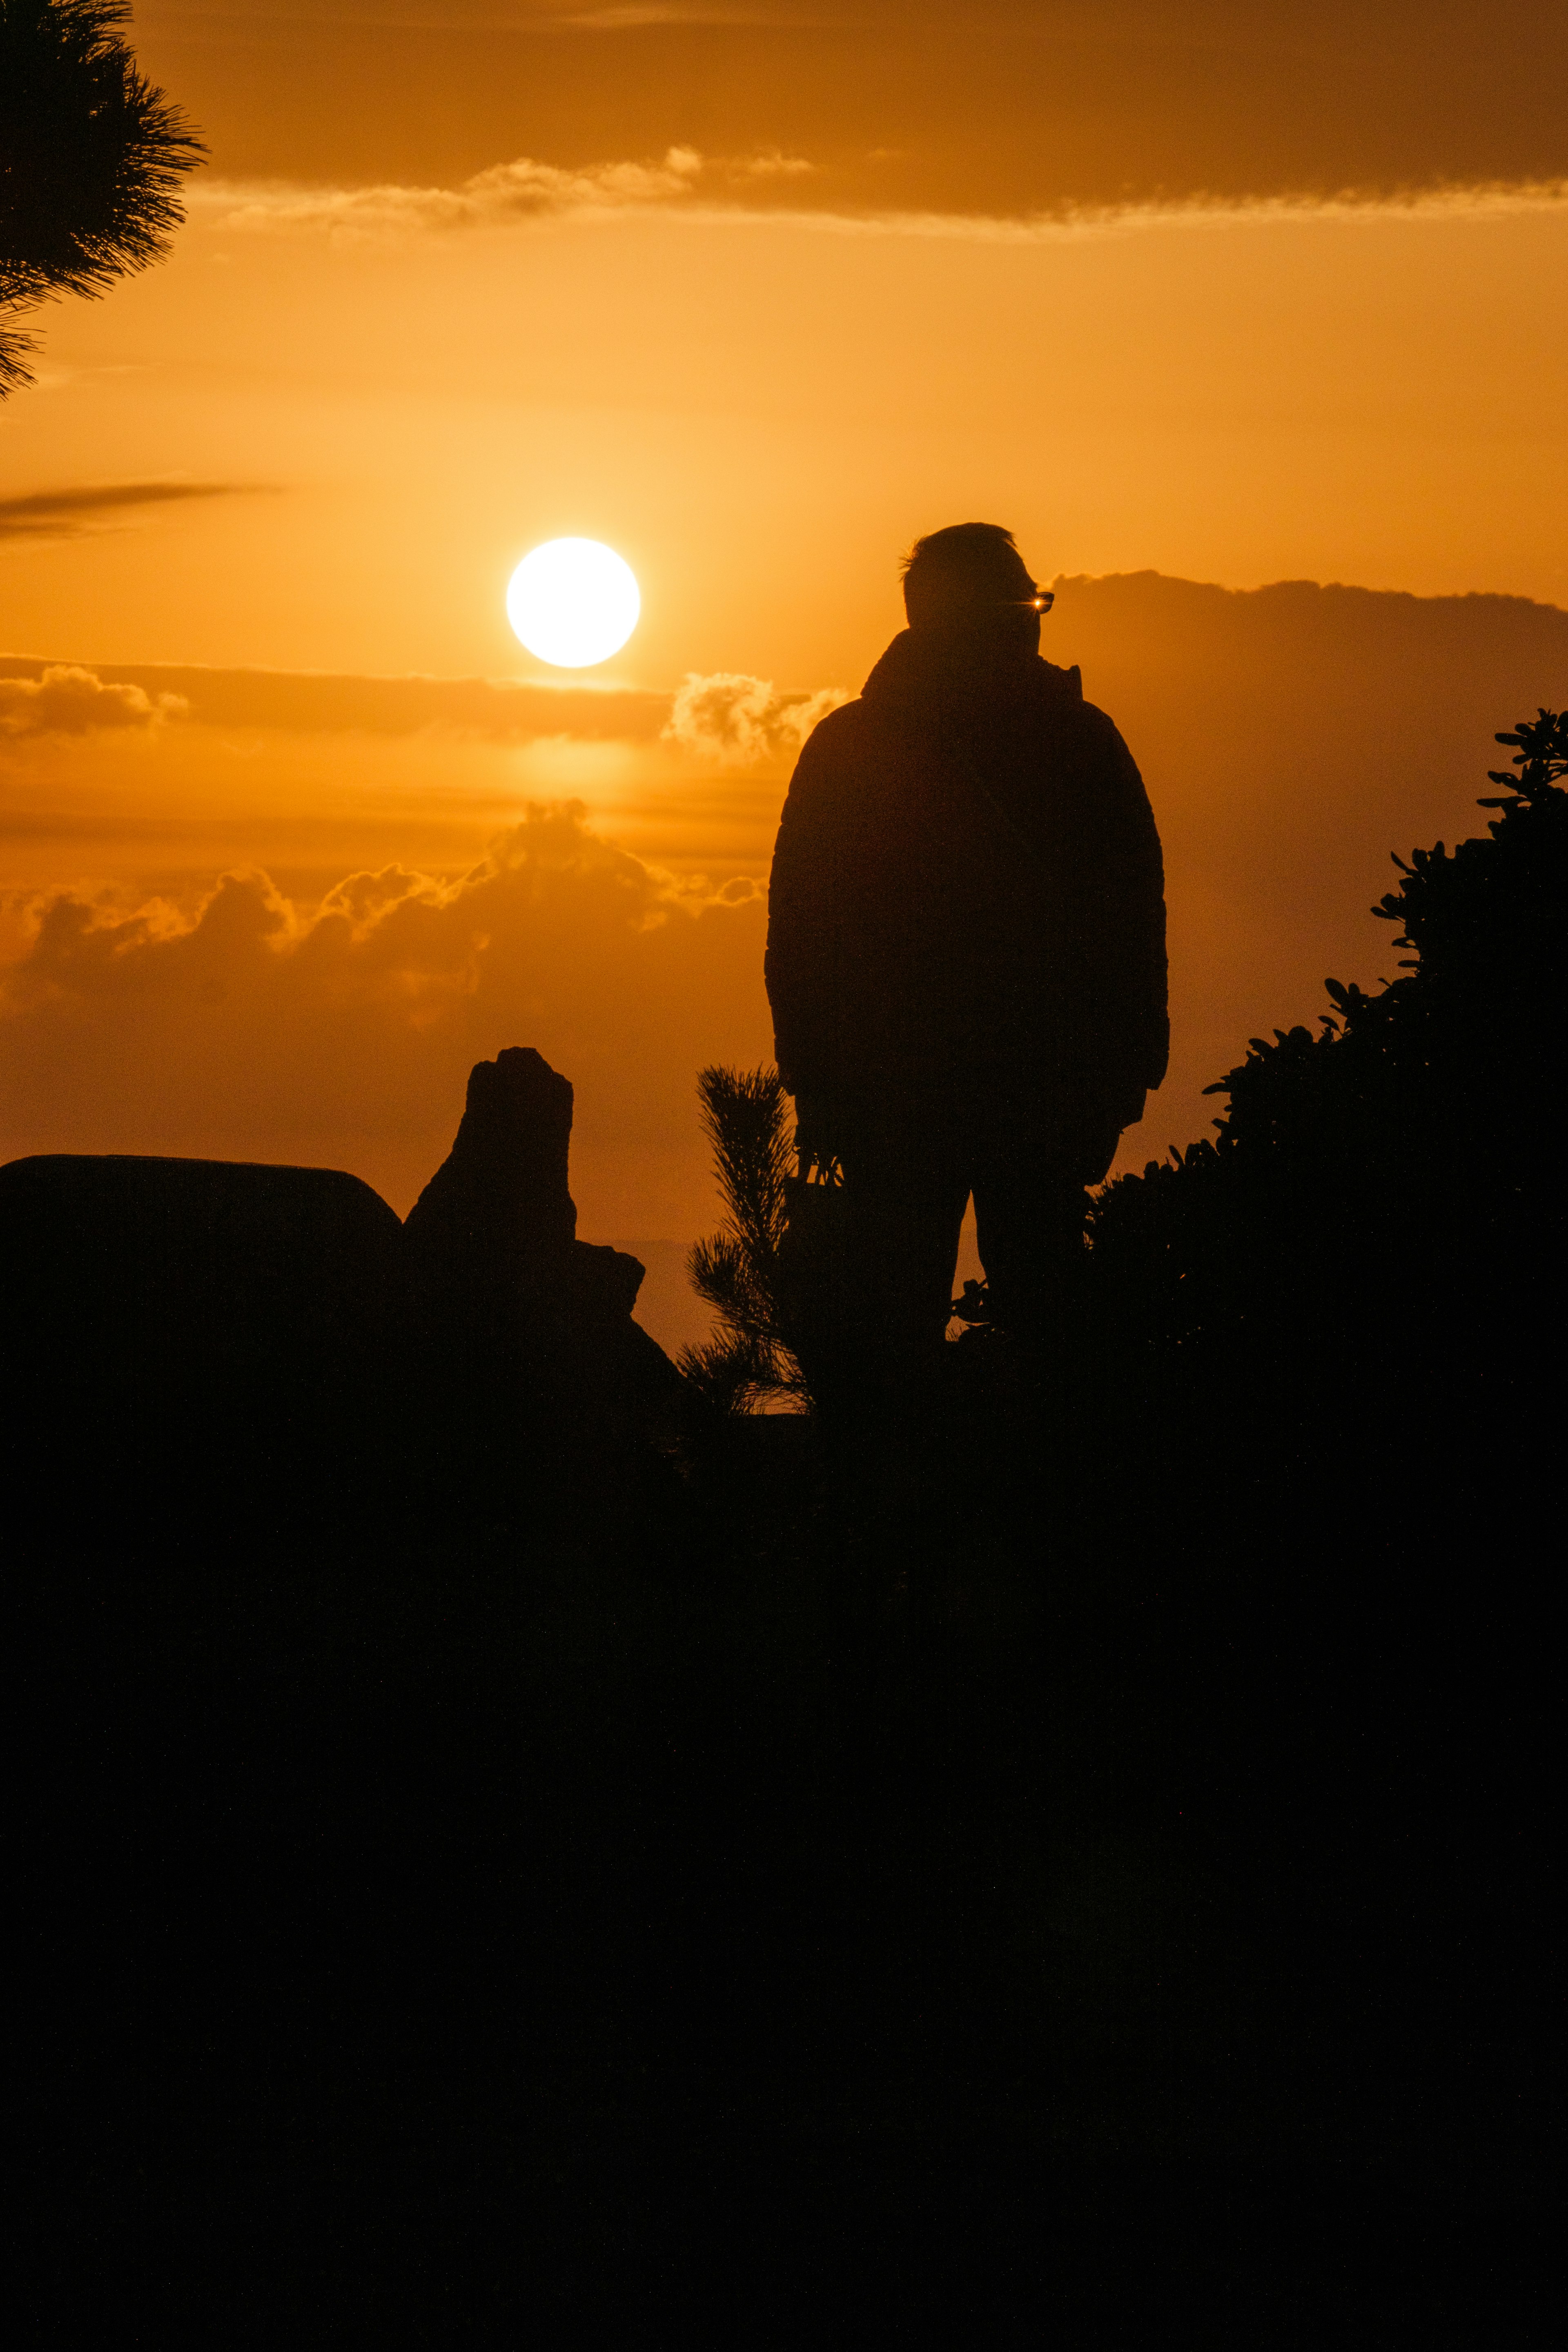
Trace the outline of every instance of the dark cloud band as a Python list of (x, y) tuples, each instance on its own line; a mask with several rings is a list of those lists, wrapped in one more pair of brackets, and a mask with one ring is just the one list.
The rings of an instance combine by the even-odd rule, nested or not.
[(934, 0), (820, 0), (749, 7), (420, 0), (418, 6), (322, 10), (305, 22), (296, 0), (259, 1), (242, 16), (204, 27), (205, 46), (180, 52), (188, 89), (226, 179), (287, 180), (334, 189), (457, 190), (503, 157), (570, 176), (608, 158), (658, 158), (673, 145), (715, 158), (783, 154), (816, 167), (800, 179), (754, 177), (726, 194), (744, 207), (1026, 217), (1089, 205), (1391, 194), (1450, 186), (1551, 183), (1568, 175), (1568, 12), (1523, 0), (1330, 0), (1292, 11), (1271, 0), (1196, 0), (1178, 10), (1119, 0), (1001, 0), (963, 11)]
[(259, 485), (153, 480), (72, 486), (0, 499), (0, 539), (78, 536), (99, 520), (162, 505), (211, 499), (256, 490)]

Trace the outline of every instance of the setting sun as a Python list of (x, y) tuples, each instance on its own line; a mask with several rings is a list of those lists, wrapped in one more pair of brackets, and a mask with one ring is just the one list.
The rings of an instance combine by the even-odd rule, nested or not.
[(507, 608), (511, 626), (523, 646), (539, 658), (558, 667), (584, 667), (605, 661), (626, 643), (637, 624), (641, 607), (638, 585), (629, 566), (609, 548), (590, 539), (564, 538), (537, 547), (517, 566), (508, 589)]

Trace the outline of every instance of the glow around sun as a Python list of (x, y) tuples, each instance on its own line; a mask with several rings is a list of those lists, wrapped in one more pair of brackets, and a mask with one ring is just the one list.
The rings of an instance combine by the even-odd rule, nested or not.
[(637, 579), (625, 561), (607, 546), (585, 538), (563, 538), (537, 546), (518, 565), (508, 588), (507, 609), (511, 626), (523, 646), (539, 659), (556, 667), (574, 668), (601, 664), (622, 647), (634, 631), (641, 611)]

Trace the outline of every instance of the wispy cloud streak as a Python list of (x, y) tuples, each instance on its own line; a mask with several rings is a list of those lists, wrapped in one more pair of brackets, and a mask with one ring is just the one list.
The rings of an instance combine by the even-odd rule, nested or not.
[(230, 496), (256, 486), (174, 480), (142, 481), (79, 485), (0, 499), (0, 539), (78, 537), (100, 519), (154, 506)]
[(952, 209), (849, 208), (777, 202), (781, 184), (800, 184), (820, 173), (813, 160), (773, 149), (743, 157), (709, 158), (691, 147), (675, 146), (658, 161), (616, 161), (571, 169), (524, 157), (486, 169), (454, 188), (386, 183), (346, 188), (210, 182), (193, 197), (192, 207), (226, 229), (261, 233), (315, 233), (382, 239), (660, 210), (695, 224), (792, 226), (842, 235), (1030, 245), (1070, 242), (1173, 229), (1334, 223), (1481, 221), (1568, 210), (1568, 179), (1447, 183), (1393, 191), (1360, 188), (1251, 196), (1197, 194), (1174, 200), (1070, 203), (1016, 214)]
[(221, 225), (228, 229), (332, 233), (342, 236), (380, 236), (481, 228), (574, 213), (625, 211), (669, 205), (689, 197), (704, 170), (704, 160), (695, 150), (672, 146), (658, 162), (614, 162), (570, 170), (523, 157), (477, 173), (455, 188), (383, 184), (352, 188), (310, 189), (286, 185), (249, 189), (211, 184), (204, 192), (206, 205), (221, 207)]

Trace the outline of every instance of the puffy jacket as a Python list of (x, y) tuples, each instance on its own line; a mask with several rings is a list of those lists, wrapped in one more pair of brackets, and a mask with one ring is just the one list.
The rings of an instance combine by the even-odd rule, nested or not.
[(1168, 1040), (1163, 863), (1157, 830), (1137, 766), (1110, 719), (1083, 698), (1079, 669), (1061, 670), (1025, 649), (905, 630), (877, 664), (859, 698), (827, 715), (805, 743), (788, 792), (773, 857), (765, 971), (779, 1066), (792, 1092), (839, 1098), (933, 1087), (962, 1099), (977, 1087), (1027, 1086), (1059, 1102), (1131, 1120), (1166, 1072)]

